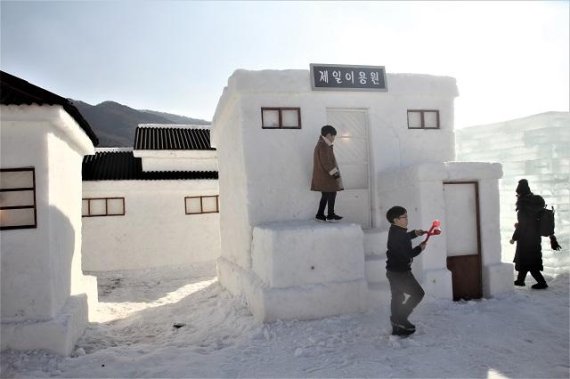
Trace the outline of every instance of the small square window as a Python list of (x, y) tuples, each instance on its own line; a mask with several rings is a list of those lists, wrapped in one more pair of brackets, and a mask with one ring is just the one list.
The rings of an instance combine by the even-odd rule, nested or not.
[(107, 214), (110, 215), (124, 215), (124, 199), (122, 198), (110, 198), (108, 199), (107, 200)]
[(261, 108), (262, 120), (262, 129), (301, 129), (301, 123), (300, 108)]
[(202, 204), (203, 208), (202, 209), (203, 213), (214, 213), (218, 211), (218, 201), (217, 196), (209, 196), (207, 197), (203, 197), (202, 200)]
[(186, 214), (198, 214), (202, 213), (201, 197), (187, 197), (186, 200)]
[(439, 110), (407, 110), (408, 126), (409, 129), (440, 129), (439, 120)]
[(106, 199), (92, 199), (90, 200), (89, 215), (92, 216), (103, 216), (107, 214), (106, 203)]
[(272, 110), (266, 109), (268, 110), (263, 110), (263, 117), (262, 115), (263, 123), (263, 128), (279, 128), (280, 124), (279, 119), (279, 111), (277, 110)]

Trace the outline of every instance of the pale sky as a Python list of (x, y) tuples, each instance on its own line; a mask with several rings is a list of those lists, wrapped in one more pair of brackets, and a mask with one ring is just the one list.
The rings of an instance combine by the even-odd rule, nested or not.
[(122, 1), (12, 2), (1, 0), (1, 41), (0, 69), (65, 97), (81, 100), (94, 105), (106, 100), (113, 100), (137, 109), (149, 109), (211, 120), (220, 96), (229, 76), (237, 69), (309, 69), (310, 63), (386, 66), (386, 73), (415, 73), (456, 77), (460, 95), (455, 102), (456, 127), (484, 124), (513, 119), (547, 111), (569, 111), (570, 1), (473, 1), (414, 2), (408, 1), (357, 2), (197, 1)]

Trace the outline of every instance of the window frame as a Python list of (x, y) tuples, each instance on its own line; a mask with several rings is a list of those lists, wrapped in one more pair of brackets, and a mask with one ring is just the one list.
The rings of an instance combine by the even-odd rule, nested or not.
[(8, 210), (21, 209), (33, 209), (34, 213), (34, 217), (33, 224), (24, 225), (8, 226), (2, 226), (0, 223), (0, 230), (28, 229), (33, 229), (37, 228), (37, 205), (36, 186), (35, 167), (24, 167), (20, 168), (1, 168), (0, 172), (15, 172), (32, 171), (32, 187), (13, 188), (5, 189), (0, 186), (0, 193), (3, 192), (33, 191), (33, 206), (16, 206), (0, 207), (0, 211)]
[[(407, 121), (408, 129), (417, 130), (440, 130), (441, 128), (440, 121), (440, 117), (439, 110), (435, 109), (408, 109), (407, 112)], [(436, 115), (436, 120), (437, 126), (435, 127), (426, 127), (425, 124), (425, 119), (424, 114), (428, 112), (434, 112)], [(411, 112), (416, 113), (420, 113), (421, 126), (419, 127), (411, 127), (410, 124), (410, 120), (409, 116)]]
[[(262, 129), (302, 129), (301, 116), (301, 107), (261, 107), (261, 118), (262, 124), (261, 122)], [(279, 115), (279, 125), (276, 127), (265, 126), (264, 117), (264, 111), (278, 111)], [(283, 120), (282, 111), (297, 111), (297, 118), (298, 126), (283, 126)]]
[[(103, 217), (122, 216), (126, 215), (125, 197), (97, 197), (95, 198), (82, 198), (82, 202), (87, 200), (87, 210), (88, 214), (86, 215), (83, 214), (83, 205), (82, 208), (82, 217)], [(91, 212), (91, 200), (105, 200), (105, 214), (98, 214), (94, 215), (90, 214)], [(118, 213), (108, 214), (108, 200), (122, 200), (122, 213)]]
[[(184, 201), (185, 216), (186, 215), (191, 215), (208, 214), (219, 213), (219, 195), (205, 195), (203, 196), (185, 196)], [(199, 197), (200, 201), (200, 212), (188, 212), (187, 201), (187, 199), (194, 199)], [(214, 211), (204, 211), (204, 206), (203, 199), (206, 198), (216, 198), (216, 210)]]

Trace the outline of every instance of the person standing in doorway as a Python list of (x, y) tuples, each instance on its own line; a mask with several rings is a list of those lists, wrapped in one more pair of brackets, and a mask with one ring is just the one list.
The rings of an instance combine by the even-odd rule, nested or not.
[(517, 202), (516, 201), (517, 221), (515, 225), (515, 230), (510, 242), (512, 244), (516, 243), (516, 250), (514, 260), (515, 268), (518, 272), (517, 280), (513, 283), (517, 286), (525, 286), (525, 278), (529, 271), (533, 277), (538, 282), (530, 288), (537, 289), (546, 289), (548, 286), (545, 279), (541, 273), (543, 269), (542, 257), (541, 238), (539, 227), (539, 216), (545, 205), (545, 201), (541, 196), (532, 194), (527, 179), (521, 179), (518, 183), (516, 190)]
[[(337, 134), (336, 129), (330, 125), (326, 125), (321, 128), (321, 134), (314, 150), (313, 163), (313, 171), (311, 187), (311, 191), (319, 191), (322, 193), (317, 213), (315, 217), (318, 221), (338, 221), (343, 218), (335, 213), (335, 203), (337, 192), (344, 189), (337, 162), (333, 150), (333, 143)], [(327, 208), (327, 214), (325, 217), (325, 208)]]

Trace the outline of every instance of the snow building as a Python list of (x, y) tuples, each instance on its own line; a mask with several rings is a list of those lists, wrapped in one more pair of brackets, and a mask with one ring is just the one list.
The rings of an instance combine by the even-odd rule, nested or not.
[[(219, 282), (235, 295), (243, 296), (255, 317), (263, 321), (292, 318), (313, 318), (363, 310), (380, 297), (389, 295), (389, 287), (385, 276), (386, 242), (389, 225), (385, 218), (386, 211), (395, 204), (407, 207), (411, 228), (428, 229), (435, 218), (442, 222), (443, 234), (430, 240), (428, 248), (414, 260), (413, 271), (428, 295), (451, 299), (488, 297), (512, 289), (513, 266), (501, 261), (498, 181), (502, 174), (501, 165), (495, 163), (455, 162), (453, 102), (458, 93), (454, 78), (409, 74), (385, 74), (383, 67), (312, 65), (311, 70), (237, 70), (231, 75), (219, 101), (212, 124), (212, 145), (217, 148), (219, 169), (221, 254), (218, 263)], [(332, 124), (338, 131), (334, 149), (346, 189), (337, 195), (336, 212), (346, 218), (335, 225), (313, 221), (321, 194), (310, 190), (313, 150), (324, 124)]]
[[(514, 258), (515, 246), (508, 244), (513, 232), (513, 226), (517, 222), (515, 206), (516, 201), (515, 190), (520, 179), (527, 178), (532, 191), (543, 196), (548, 207), (554, 206), (555, 212), (556, 236), (562, 247), (568, 252), (570, 244), (570, 112), (547, 112), (522, 118), (485, 125), (480, 125), (457, 129), (456, 134), (457, 159), (467, 161), (490, 161), (502, 163), (504, 174), (499, 184), (500, 198), (501, 239), (504, 260), (510, 261)], [(545, 253), (545, 270), (556, 270), (561, 253), (552, 253), (548, 240), (544, 238), (542, 246)]]
[(95, 155), (85, 157), (83, 163), (83, 269), (87, 272), (94, 272), (141, 269), (190, 264), (216, 260), (220, 250), (217, 159), (216, 150), (210, 146), (210, 130), (201, 126), (184, 125), (140, 124), (136, 131), (133, 149), (116, 148), (96, 149)]
[(97, 285), (95, 277), (84, 276), (82, 272), (81, 236), (81, 163), (84, 155), (93, 154), (98, 141), (89, 125), (70, 101), (21, 79), (0, 71), (1, 96), (0, 115), (0, 240), (1, 262), (1, 349), (31, 350), (42, 349), (65, 355), (69, 354), (88, 323), (88, 306), (97, 303)]

